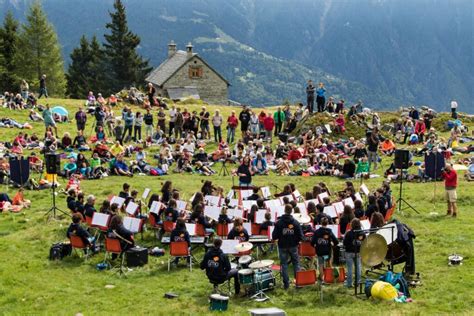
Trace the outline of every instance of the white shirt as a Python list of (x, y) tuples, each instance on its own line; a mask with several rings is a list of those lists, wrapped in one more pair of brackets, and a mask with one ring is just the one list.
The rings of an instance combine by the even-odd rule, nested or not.
[(175, 122), (176, 120), (176, 112), (177, 114), (176, 110), (172, 109), (169, 112), (170, 118), (170, 122)]
[(189, 151), (187, 152), (194, 153), (195, 149), (195, 145), (192, 141), (191, 143), (186, 143), (183, 145), (183, 149), (187, 149)]
[(458, 105), (456, 101), (451, 101), (451, 109), (455, 109), (459, 106)]

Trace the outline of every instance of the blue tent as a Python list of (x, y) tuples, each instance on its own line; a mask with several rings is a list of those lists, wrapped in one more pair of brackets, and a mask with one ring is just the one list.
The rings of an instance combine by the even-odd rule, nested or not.
[(58, 115), (68, 117), (68, 112), (64, 107), (60, 106), (56, 106), (51, 109), (52, 112), (58, 114)]

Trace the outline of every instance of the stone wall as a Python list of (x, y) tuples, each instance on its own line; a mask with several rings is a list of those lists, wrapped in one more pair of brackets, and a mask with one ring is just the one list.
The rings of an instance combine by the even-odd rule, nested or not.
[[(227, 105), (228, 99), (228, 87), (225, 81), (220, 78), (215, 72), (208, 67), (197, 57), (193, 57), (175, 74), (164, 84), (163, 89), (173, 87), (196, 86), (201, 99), (210, 104), (218, 104)], [(198, 67), (202, 67), (202, 78), (189, 78), (189, 66)]]

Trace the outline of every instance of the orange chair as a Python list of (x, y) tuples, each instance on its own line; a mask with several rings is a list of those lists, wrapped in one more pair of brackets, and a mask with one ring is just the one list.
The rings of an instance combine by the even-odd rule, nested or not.
[(325, 267), (323, 271), (324, 271), (323, 279), (325, 283), (334, 283), (335, 280), (334, 275), (334, 271), (332, 267)]
[(345, 273), (345, 268), (343, 267), (339, 267), (339, 273), (337, 281), (339, 283), (344, 283), (345, 281), (346, 276)]
[(117, 271), (120, 275), (125, 274), (124, 265), (125, 256), (123, 255), (121, 246), (120, 241), (118, 238), (112, 238), (106, 237), (104, 242), (105, 246), (105, 255), (104, 262), (105, 262), (109, 263), (111, 254), (116, 254), (121, 257), (120, 265), (118, 265), (112, 268), (112, 270), (117, 270)]
[(384, 217), (385, 222), (388, 222), (390, 220), (394, 213), (395, 212), (396, 204), (393, 204), (391, 208), (388, 210), (387, 211), (385, 215), (385, 219)]
[(251, 235), (259, 235), (260, 229), (260, 224), (252, 223), (251, 226)]
[(73, 250), (74, 251), (79, 255), (78, 249), (82, 250), (85, 254), (85, 260), (86, 262), (89, 256), (89, 248), (87, 244), (85, 243), (81, 237), (75, 235), (71, 235), (69, 239), (70, 239), (71, 246)]
[(217, 226), (217, 235), (222, 238), (226, 238), (228, 234), (228, 224), (226, 223), (219, 223)]
[(302, 271), (304, 270), (298, 271), (296, 273), (296, 278), (295, 283), (297, 288), (300, 288), (306, 286), (313, 285), (315, 284), (317, 280), (316, 275), (316, 270), (312, 269), (313, 270), (308, 270)]
[(189, 263), (190, 272), (192, 272), (192, 260), (190, 250), (188, 246), (188, 243), (184, 241), (181, 241), (177, 242), (171, 242), (170, 245), (170, 256), (168, 259), (168, 271), (170, 271), (171, 262), (173, 258), (186, 258)]
[(310, 267), (314, 267), (314, 260), (316, 256), (316, 251), (314, 247), (312, 246), (310, 241), (303, 241), (305, 242), (301, 242), (298, 248), (298, 252), (299, 256), (305, 258), (310, 261)]
[[(202, 237), (206, 237), (212, 234), (208, 233), (207, 233), (205, 228), (203, 224), (197, 224), (196, 222), (195, 229), (195, 235), (198, 236)], [(190, 234), (191, 235), (193, 235), (191, 231)]]
[(92, 217), (86, 216), (85, 215), (85, 220), (86, 224), (90, 227), (92, 227)]
[(167, 233), (171, 233), (175, 227), (176, 224), (174, 222), (170, 221), (164, 221), (163, 224), (163, 230)]

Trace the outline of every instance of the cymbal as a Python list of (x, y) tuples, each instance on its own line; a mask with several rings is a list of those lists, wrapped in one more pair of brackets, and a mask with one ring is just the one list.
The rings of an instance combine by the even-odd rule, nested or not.
[(242, 242), (235, 246), (235, 250), (239, 252), (245, 252), (251, 250), (253, 248), (253, 244), (249, 242)]
[(306, 224), (311, 222), (311, 218), (307, 215), (299, 213), (294, 213), (296, 214), (293, 214), (294, 219), (298, 221), (301, 224)]
[(363, 241), (360, 250), (360, 254), (362, 263), (366, 266), (372, 267), (377, 265), (381, 263), (385, 257), (387, 253), (387, 243), (384, 237), (378, 234), (371, 234)]
[(256, 261), (250, 264), (249, 267), (249, 268), (254, 269), (259, 269), (266, 268), (272, 265), (273, 263), (273, 261), (271, 260), (259, 260), (261, 261)]

